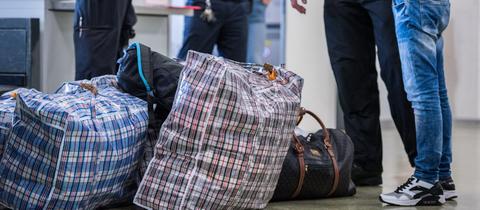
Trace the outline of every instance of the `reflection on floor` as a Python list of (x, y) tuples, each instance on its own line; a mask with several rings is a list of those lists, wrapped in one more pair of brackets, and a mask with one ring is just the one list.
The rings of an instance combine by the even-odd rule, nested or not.
[(480, 210), (480, 123), (465, 123), (459, 122), (455, 124), (453, 132), (453, 148), (454, 152), (453, 177), (458, 191), (459, 197), (456, 201), (450, 201), (441, 207), (404, 207), (384, 206), (378, 200), (378, 195), (383, 191), (391, 191), (404, 182), (412, 173), (413, 169), (409, 166), (408, 161), (399, 137), (396, 131), (392, 128), (387, 128), (383, 129), (384, 149), (384, 170), (383, 179), (384, 183), (382, 187), (366, 187), (358, 188), (356, 196), (349, 198), (327, 199), (323, 200), (290, 202), (273, 203), (269, 205), (268, 210), (306, 210), (310, 209), (353, 210), (397, 209), (405, 210), (422, 209), (443, 209), (448, 210), (453, 209)]

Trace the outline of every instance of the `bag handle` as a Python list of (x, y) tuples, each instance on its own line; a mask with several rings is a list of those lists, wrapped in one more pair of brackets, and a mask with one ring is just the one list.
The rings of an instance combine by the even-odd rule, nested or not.
[[(302, 107), (300, 109), (299, 118), (297, 122), (297, 127), (301, 123), (305, 115), (307, 114), (311, 116), (319, 123), (322, 128), (324, 139), (323, 141), (328, 154), (332, 162), (334, 173), (334, 179), (331, 190), (328, 194), (329, 197), (334, 194), (337, 189), (339, 182), (340, 174), (338, 165), (331, 140), (330, 134), (327, 128), (321, 119), (317, 115), (310, 111)], [(305, 174), (305, 164), (303, 158), (303, 152), (304, 148), (300, 141), (296, 135), (294, 135), (294, 140), (295, 148), (302, 148), (299, 150), (297, 150), (297, 154), (301, 150), (301, 157), (299, 154), (299, 161), (301, 169), (300, 174), (299, 184), (294, 194), (295, 198), (300, 192), (302, 187)], [(302, 176), (303, 173), (303, 178)]]
[(91, 92), (92, 93), (94, 97), (91, 99), (90, 104), (91, 102), (91, 106), (90, 110), (92, 119), (96, 118), (96, 107), (95, 109), (96, 101), (96, 97), (98, 94), (98, 90), (94, 85), (86, 83), (80, 83), (80, 87), (86, 90)]

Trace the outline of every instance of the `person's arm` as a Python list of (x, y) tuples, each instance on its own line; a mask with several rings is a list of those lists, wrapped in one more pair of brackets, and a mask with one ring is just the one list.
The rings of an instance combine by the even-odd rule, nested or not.
[[(299, 4), (298, 5), (298, 0), (290, 0), (291, 2), (291, 4), (292, 8), (296, 9), (299, 13), (304, 14), (306, 13), (306, 8), (303, 6)], [(307, 4), (307, 0), (302, 0), (303, 5), (304, 4)]]
[(270, 4), (272, 0), (261, 0), (263, 4), (267, 6), (268, 5)]

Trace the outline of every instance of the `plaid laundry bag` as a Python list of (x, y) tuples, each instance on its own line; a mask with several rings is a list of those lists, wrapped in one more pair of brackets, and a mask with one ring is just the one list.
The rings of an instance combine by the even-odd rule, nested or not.
[(143, 153), (144, 140), (146, 135), (148, 119), (146, 102), (135, 97), (122, 92), (112, 86), (99, 89), (90, 84), (79, 84), (82, 90), (77, 89), (74, 94), (46, 94), (42, 93), (18, 94), (16, 98), (16, 106), (14, 114), (14, 125), (7, 140), (0, 166), (0, 204), (12, 209), (92, 209), (113, 204), (132, 200), (138, 184), (138, 169)]
[(13, 116), (13, 112), (15, 108), (15, 101), (13, 97), (10, 95), (13, 93), (6, 93), (1, 96), (0, 97), (0, 159), (1, 159), (3, 152), (4, 144), (7, 138), (9, 132), (12, 126)]
[[(291, 141), (300, 105), (303, 79), (291, 72), (281, 69), (277, 70), (256, 65), (240, 64), (210, 55), (190, 51), (181, 78), (171, 112), (162, 127), (153, 160), (151, 161), (134, 200), (135, 204), (148, 209), (211, 209), (264, 208), (273, 195), (283, 162)], [(268, 69), (268, 74), (263, 72)]]
[[(118, 87), (117, 80), (117, 75), (106, 75), (104, 76), (96, 77), (89, 80), (83, 80), (65, 83), (57, 89), (56, 93), (70, 94), (74, 94), (85, 91), (80, 85), (83, 84), (89, 84), (94, 86), (98, 89), (103, 89), (109, 87)], [(161, 124), (157, 125), (151, 126), (156, 129), (148, 129), (144, 144), (143, 156), (139, 166), (139, 177), (138, 175), (139, 180), (136, 182), (140, 183), (141, 179), (145, 173), (149, 163), (153, 157), (155, 144), (158, 138), (158, 135)], [(148, 115), (147, 108), (146, 110)]]
[(17, 93), (28, 94), (31, 92), (36, 92), (38, 91), (32, 89), (32, 90), (20, 88), (14, 91), (8, 92), (0, 96), (0, 159), (2, 158), (4, 145), (8, 137), (8, 134), (12, 126), (13, 118), (13, 114), (15, 107), (16, 102), (14, 97)]
[(63, 83), (56, 91), (55, 93), (64, 94), (74, 94), (78, 93), (85, 92), (85, 89), (81, 87), (81, 84), (88, 84), (93, 86), (97, 89), (103, 89), (111, 87), (117, 87), (117, 80), (115, 75), (107, 75), (103, 76), (97, 77), (90, 79), (92, 80), (82, 80), (70, 82)]

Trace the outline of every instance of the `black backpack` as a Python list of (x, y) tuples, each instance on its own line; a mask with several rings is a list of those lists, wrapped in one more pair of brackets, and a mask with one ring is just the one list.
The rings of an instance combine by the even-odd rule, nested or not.
[(152, 51), (149, 47), (139, 43), (132, 43), (124, 52), (123, 57), (118, 60), (119, 70), (117, 74), (118, 86), (124, 91), (130, 94), (147, 101), (149, 105), (149, 123), (153, 128), (157, 132), (167, 117), (171, 109), (176, 92), (179, 78), (183, 65), (168, 57), (156, 52)]

